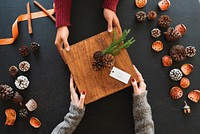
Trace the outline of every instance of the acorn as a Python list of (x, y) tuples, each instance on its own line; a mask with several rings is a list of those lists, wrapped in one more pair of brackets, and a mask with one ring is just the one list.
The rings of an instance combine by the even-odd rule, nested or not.
[(20, 93), (16, 91), (14, 94), (13, 99), (14, 103), (16, 103), (22, 105), (23, 100), (23, 96), (20, 94), (18, 94)]
[(190, 106), (187, 105), (186, 101), (184, 101), (185, 105), (183, 108), (183, 112), (186, 114), (190, 114), (191, 112)]
[(173, 61), (171, 57), (171, 56), (166, 55), (162, 57), (162, 62), (163, 66), (168, 67), (172, 65)]
[(190, 80), (188, 78), (184, 77), (180, 80), (180, 86), (183, 88), (188, 88), (190, 84)]
[(181, 71), (182, 71), (184, 75), (188, 75), (192, 72), (194, 68), (192, 64), (186, 63), (187, 64), (183, 64), (181, 67)]
[(176, 86), (172, 87), (170, 91), (170, 95), (172, 98), (173, 99), (178, 99), (182, 97), (183, 93), (182, 89), (180, 87)]
[(153, 42), (152, 47), (152, 48), (155, 52), (159, 52), (163, 50), (163, 43), (162, 42), (158, 40), (158, 41)]

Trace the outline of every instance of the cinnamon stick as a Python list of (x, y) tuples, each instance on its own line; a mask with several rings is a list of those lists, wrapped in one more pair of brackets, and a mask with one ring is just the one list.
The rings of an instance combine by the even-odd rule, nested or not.
[(31, 14), (30, 7), (30, 3), (28, 1), (27, 5), (27, 9), (28, 21), (28, 28), (29, 34), (32, 34), (32, 27)]
[(43, 11), (55, 22), (56, 22), (56, 19), (49, 13), (48, 12), (43, 6), (36, 1), (35, 0), (33, 1), (35, 5), (36, 5)]

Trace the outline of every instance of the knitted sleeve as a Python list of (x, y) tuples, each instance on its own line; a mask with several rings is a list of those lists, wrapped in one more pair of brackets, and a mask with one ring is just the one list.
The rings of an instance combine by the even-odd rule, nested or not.
[(56, 20), (56, 27), (65, 26), (69, 26), (70, 24), (70, 14), (72, 2), (72, 0), (54, 0), (55, 4), (55, 8)]
[(133, 95), (133, 116), (135, 123), (135, 133), (138, 134), (154, 134), (154, 123), (152, 119), (152, 117), (151, 108), (147, 101), (147, 91), (145, 91), (145, 92), (139, 95)]
[(64, 121), (57, 125), (54, 129), (51, 134), (72, 134), (80, 122), (84, 114), (85, 110), (85, 108), (83, 109), (81, 109), (71, 103), (70, 106), (69, 111), (64, 118)]
[(103, 4), (103, 8), (106, 8), (111, 10), (115, 12), (116, 12), (117, 6), (119, 0), (104, 0)]

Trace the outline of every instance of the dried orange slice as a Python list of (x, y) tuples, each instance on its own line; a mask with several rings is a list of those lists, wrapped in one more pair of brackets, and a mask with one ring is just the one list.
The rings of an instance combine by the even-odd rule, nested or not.
[(186, 88), (189, 87), (190, 83), (190, 80), (188, 78), (184, 77), (180, 80), (180, 85), (182, 88)]
[(182, 71), (184, 75), (188, 75), (192, 72), (194, 68), (192, 64), (185, 63), (187, 64), (183, 64), (181, 67), (181, 71)]
[(171, 5), (170, 1), (168, 0), (161, 0), (158, 4), (159, 8), (163, 11), (166, 11)]
[(162, 62), (163, 66), (168, 67), (172, 65), (173, 61), (171, 57), (171, 56), (166, 55), (162, 57)]
[(142, 8), (147, 4), (147, 0), (135, 0), (135, 3), (138, 8)]
[(183, 93), (182, 89), (180, 87), (176, 86), (172, 87), (170, 91), (170, 95), (172, 98), (173, 99), (178, 99), (182, 97)]
[(186, 26), (183, 24), (179, 24), (174, 28), (182, 34), (182, 35), (186, 34), (187, 30)]
[(196, 103), (198, 103), (198, 102), (200, 99), (200, 90), (193, 90), (189, 92), (188, 97), (190, 100)]
[(10, 127), (10, 125), (14, 125), (14, 123), (16, 119), (16, 113), (14, 109), (7, 109), (5, 110), (6, 120), (5, 125), (9, 125)]
[(162, 42), (158, 40), (159, 41), (155, 41), (152, 45), (152, 49), (156, 52), (162, 51), (163, 49), (163, 43)]

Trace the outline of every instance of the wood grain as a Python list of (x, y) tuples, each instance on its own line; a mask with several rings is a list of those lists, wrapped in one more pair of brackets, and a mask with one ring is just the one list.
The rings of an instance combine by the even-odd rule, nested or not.
[[(106, 69), (106, 68), (102, 70), (98, 71), (93, 70), (92, 66), (93, 60), (93, 53), (96, 51), (101, 50), (101, 51), (108, 47), (112, 42), (113, 40), (113, 33), (109, 33), (106, 31), (101, 33), (82, 41), (72, 45), (70, 51), (68, 52), (64, 50), (63, 52), (64, 60), (68, 66), (74, 78), (74, 80), (79, 91), (80, 92), (84, 90), (87, 94), (86, 97), (85, 104), (88, 104), (97, 100), (104, 97), (121, 90), (131, 85), (130, 80), (128, 84), (126, 84), (114, 79), (109, 76), (110, 70)], [(114, 57), (116, 61), (114, 66), (124, 71), (125, 71), (133, 76), (135, 76), (135, 72), (133, 70), (132, 63), (130, 58), (125, 48), (120, 53), (120, 54)], [(119, 37), (119, 35), (117, 32), (117, 37)]]

